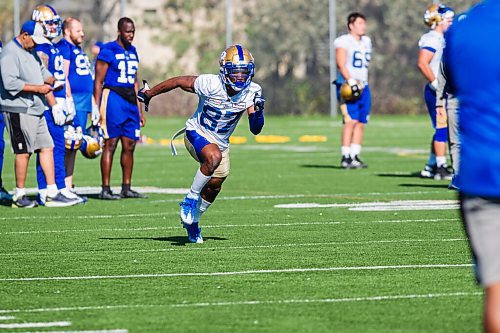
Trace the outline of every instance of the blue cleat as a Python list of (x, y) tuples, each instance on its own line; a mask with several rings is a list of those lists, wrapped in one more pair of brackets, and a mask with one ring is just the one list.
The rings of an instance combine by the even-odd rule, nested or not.
[(2, 186), (1, 188), (0, 186), (0, 201), (11, 201), (13, 200), (13, 196), (11, 194), (10, 195), (6, 189)]
[(194, 243), (201, 244), (203, 243), (203, 239), (201, 233), (201, 228), (199, 228), (198, 223), (199, 222), (196, 222), (189, 225), (182, 223), (184, 228), (187, 230), (189, 242)]
[(186, 196), (180, 204), (181, 208), (180, 213), (181, 221), (187, 225), (191, 225), (198, 222), (200, 213), (199, 209), (201, 202), (201, 198), (193, 199)]

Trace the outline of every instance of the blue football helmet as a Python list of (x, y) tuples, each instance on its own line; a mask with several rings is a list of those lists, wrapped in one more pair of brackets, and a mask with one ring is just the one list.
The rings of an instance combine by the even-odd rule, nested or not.
[(104, 142), (103, 130), (99, 125), (93, 126), (92, 124), (87, 130), (88, 135), (83, 135), (82, 143), (79, 149), (84, 157), (91, 159), (98, 157), (102, 153), (102, 149)]
[(56, 11), (52, 6), (47, 4), (43, 5), (40, 5), (35, 8), (32, 13), (32, 20), (38, 22), (42, 25), (43, 29), (44, 37), (52, 39), (60, 35), (62, 31), (62, 21), (60, 17)]
[(255, 68), (254, 59), (251, 53), (245, 48), (237, 44), (229, 47), (223, 51), (220, 57), (220, 77), (223, 83), (229, 86), (236, 91), (241, 91), (249, 86), (255, 73)]
[(453, 9), (443, 4), (437, 4), (432, 5), (427, 8), (424, 14), (424, 23), (432, 29), (434, 29), (441, 22), (447, 19), (453, 19), (455, 13)]

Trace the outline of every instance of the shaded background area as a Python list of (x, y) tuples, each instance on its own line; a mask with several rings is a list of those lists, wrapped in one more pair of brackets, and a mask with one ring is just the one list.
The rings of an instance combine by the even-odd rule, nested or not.
[[(329, 67), (328, 0), (233, 0), (233, 42), (241, 43), (250, 49), (255, 58), (257, 68), (255, 81), (263, 85), (267, 100), (266, 111), (272, 114), (329, 114)], [(125, 0), (124, 14), (135, 20), (137, 33), (134, 43), (138, 49), (141, 61), (140, 76), (155, 84), (171, 76), (186, 74), (218, 73), (218, 56), (225, 47), (225, 0)], [(372, 91), (374, 114), (417, 114), (426, 112), (422, 97), (424, 80), (416, 67), (418, 49), (417, 44), (421, 35), (427, 31), (422, 18), (425, 9), (433, 1), (413, 0), (354, 0), (349, 2), (337, 0), (337, 36), (346, 32), (345, 21), (349, 12), (358, 11), (367, 15), (368, 30), (366, 34), (372, 38), (374, 50), (370, 70), (370, 83)], [(120, 0), (54, 0), (44, 2), (53, 5), (62, 17), (73, 16), (81, 19), (86, 33), (85, 48), (90, 56), (90, 46), (97, 40), (109, 41), (116, 38), (116, 23), (120, 15)], [(193, 113), (197, 97), (178, 91), (156, 98), (151, 105), (151, 113), (161, 115), (187, 115)], [(0, 5), (0, 38), (7, 42), (13, 36), (13, 0), (1, 0)], [(33, 8), (41, 2), (30, 0), (19, 0), (21, 4), (21, 21), (28, 19)], [(460, 13), (479, 0), (454, 0), (446, 3)]]

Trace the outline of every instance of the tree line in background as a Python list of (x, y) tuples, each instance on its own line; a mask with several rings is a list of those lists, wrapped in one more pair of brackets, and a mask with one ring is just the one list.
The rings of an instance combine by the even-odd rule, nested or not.
[[(276, 0), (272, 1), (260, 0), (234, 1), (234, 42), (240, 42), (249, 48), (255, 57), (257, 69), (255, 80), (264, 87), (269, 112), (275, 114), (328, 114), (330, 110), (329, 101), (329, 53), (328, 0)], [(414, 114), (426, 112), (422, 95), (425, 81), (416, 66), (418, 51), (417, 41), (428, 29), (423, 22), (423, 12), (433, 1), (413, 0), (354, 0), (350, 1), (337, 1), (337, 35), (346, 33), (346, 17), (350, 12), (358, 11), (366, 15), (368, 26), (367, 35), (372, 38), (374, 51), (369, 73), (373, 100), (373, 112), (389, 114), (396, 113)], [(166, 77), (183, 73), (183, 67), (178, 65), (184, 56), (192, 58), (194, 54), (198, 57), (197, 66), (199, 73), (218, 71), (217, 57), (225, 45), (224, 1), (190, 0), (167, 0), (163, 10), (170, 20), (158, 38), (159, 43), (170, 45), (176, 51), (178, 62), (166, 64), (161, 72), (157, 68), (147, 73), (160, 80)], [(446, 3), (460, 13), (479, 1), (447, 1)]]
[[(233, 41), (245, 45), (254, 55), (257, 67), (255, 81), (263, 86), (267, 101), (267, 112), (274, 114), (330, 114), (330, 101), (328, 0), (233, 0)], [(359, 0), (343, 1), (337, 0), (337, 36), (346, 33), (346, 17), (350, 12), (357, 11), (366, 15), (368, 24), (367, 35), (371, 37), (373, 44), (373, 56), (369, 71), (373, 103), (373, 113), (397, 113), (414, 114), (426, 112), (422, 96), (425, 81), (416, 66), (418, 51), (417, 41), (427, 29), (423, 22), (423, 13), (432, 0)], [(170, 76), (185, 74), (218, 73), (218, 58), (225, 45), (225, 0), (164, 0), (162, 7), (157, 9), (157, 19), (144, 19), (142, 11), (130, 11), (137, 14), (131, 16), (137, 23), (137, 29), (151, 29), (153, 44), (173, 50), (175, 56), (153, 66), (146, 67), (143, 60), (140, 70), (141, 77), (154, 82), (159, 82)], [(168, 114), (190, 114), (198, 100), (185, 94), (173, 93), (170, 97), (160, 96), (156, 102), (164, 107), (153, 109), (155, 113)], [(0, 29), (5, 30), (12, 21), (12, 0), (0, 1)], [(85, 24), (88, 41), (100, 38), (99, 27), (94, 21), (104, 15), (92, 15), (92, 24)], [(445, 3), (460, 13), (480, 0), (452, 0)], [(22, 13), (26, 13), (39, 2), (29, 0), (24, 3)], [(92, 0), (94, 10), (102, 7), (103, 0)], [(129, 0), (128, 8), (132, 8), (135, 0)], [(156, 51), (148, 49), (144, 54)], [(102, 13), (101, 9), (92, 13)]]

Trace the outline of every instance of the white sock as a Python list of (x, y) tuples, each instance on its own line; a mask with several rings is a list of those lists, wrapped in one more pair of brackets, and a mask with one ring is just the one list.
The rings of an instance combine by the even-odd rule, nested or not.
[(47, 196), (51, 198), (57, 197), (58, 191), (56, 184), (50, 184), (52, 185), (47, 185)]
[(428, 160), (427, 165), (432, 166), (436, 164), (437, 163), (436, 159), (436, 155), (434, 153), (430, 153), (429, 156)]
[(208, 209), (212, 203), (213, 202), (209, 202), (203, 199), (202, 200), (200, 207), (200, 217), (207, 209), (208, 211)]
[(194, 178), (193, 182), (191, 186), (190, 191), (187, 195), (188, 197), (192, 199), (196, 199), (199, 197), (200, 193), (205, 185), (206, 185), (211, 178), (211, 176), (206, 176), (202, 173), (200, 169), (198, 169)]
[(25, 195), (26, 195), (25, 188), (17, 188), (16, 186), (15, 190), (15, 194), (14, 194), (16, 198), (20, 198)]
[(361, 145), (359, 144), (351, 144), (350, 148), (350, 152), (351, 158), (353, 158), (358, 155), (360, 154), (361, 150)]
[(350, 156), (350, 147), (348, 146), (342, 146), (341, 149), (342, 156)]
[(436, 161), (437, 167), (440, 167), (446, 164), (446, 156), (436, 156)]
[(41, 201), (43, 201), (44, 202), (47, 196), (47, 190), (46, 188), (44, 189), (39, 189), (38, 191)]

